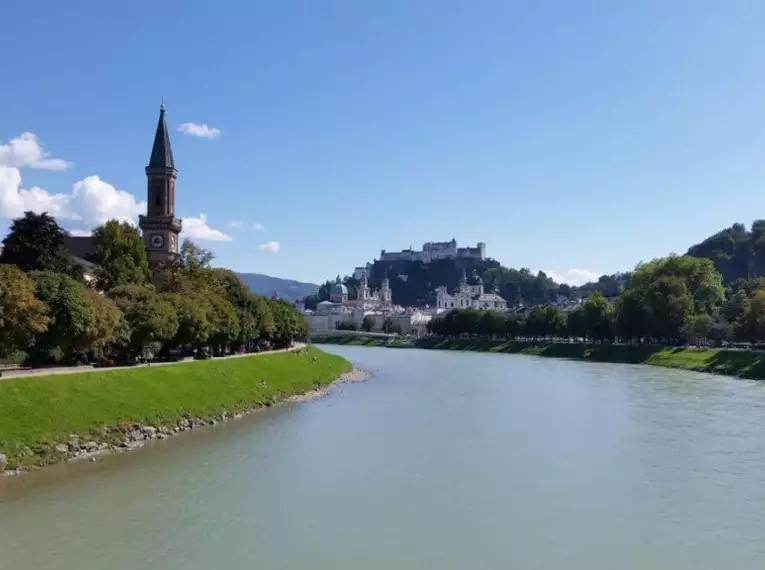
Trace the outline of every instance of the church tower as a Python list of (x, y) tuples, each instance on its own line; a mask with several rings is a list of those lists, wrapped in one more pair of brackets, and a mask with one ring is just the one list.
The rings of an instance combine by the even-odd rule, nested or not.
[(175, 217), (175, 183), (178, 172), (175, 168), (165, 116), (165, 106), (163, 102), (160, 108), (160, 113), (149, 163), (145, 170), (147, 178), (147, 214), (139, 216), (139, 223), (147, 249), (150, 263), (154, 269), (173, 260), (178, 252), (178, 240), (182, 227), (182, 221)]

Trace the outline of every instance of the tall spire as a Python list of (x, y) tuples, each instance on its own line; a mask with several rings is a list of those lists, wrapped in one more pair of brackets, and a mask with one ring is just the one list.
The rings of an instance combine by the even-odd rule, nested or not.
[(163, 97), (152, 150), (149, 163), (147, 168), (171, 169), (175, 169), (173, 156), (165, 116), (165, 106)]

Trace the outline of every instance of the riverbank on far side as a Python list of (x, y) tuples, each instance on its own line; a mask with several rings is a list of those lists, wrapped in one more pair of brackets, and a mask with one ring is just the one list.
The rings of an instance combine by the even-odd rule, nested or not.
[(366, 376), (341, 357), (328, 354), (313, 346), (295, 351), (230, 359), (198, 361), (163, 367), (153, 367), (9, 379), (0, 384), (0, 472), (17, 473), (27, 469), (60, 462), (133, 449), (152, 439), (161, 439), (202, 426), (211, 426), (284, 401), (302, 401), (325, 395), (334, 382), (360, 381)]
[(385, 347), (392, 348), (414, 348), (438, 350), (456, 350), (516, 354), (575, 359), (590, 361), (632, 364), (642, 364), (724, 375), (756, 380), (765, 379), (765, 353), (756, 351), (687, 347), (671, 347), (650, 345), (604, 345), (569, 343), (542, 343), (480, 339), (443, 339), (430, 337), (418, 339), (368, 337), (358, 334), (330, 334), (312, 339), (316, 343)]

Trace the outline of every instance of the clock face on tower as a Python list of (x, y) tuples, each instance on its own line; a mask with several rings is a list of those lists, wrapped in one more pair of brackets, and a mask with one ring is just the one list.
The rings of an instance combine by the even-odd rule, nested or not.
[(150, 246), (154, 249), (158, 249), (163, 247), (164, 243), (164, 237), (160, 234), (155, 234), (151, 236), (150, 241)]

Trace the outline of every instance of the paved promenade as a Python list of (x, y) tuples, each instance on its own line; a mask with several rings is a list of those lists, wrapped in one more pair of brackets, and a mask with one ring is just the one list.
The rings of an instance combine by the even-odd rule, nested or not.
[[(149, 366), (153, 367), (173, 365), (194, 361), (194, 357), (190, 357), (183, 360), (171, 362), (165, 362), (149, 364), (139, 364), (131, 366), (109, 367), (103, 367), (97, 368), (90, 365), (84, 366), (60, 367), (28, 369), (11, 369), (3, 370), (0, 380), (15, 378), (20, 378), (89, 372), (101, 372), (115, 370), (140, 368)], [(222, 357), (217, 357), (210, 360), (218, 360), (247, 357), (252, 356), (259, 356), (299, 350), (307, 346), (303, 343), (297, 343), (290, 348), (256, 353), (247, 353), (230, 355)]]

